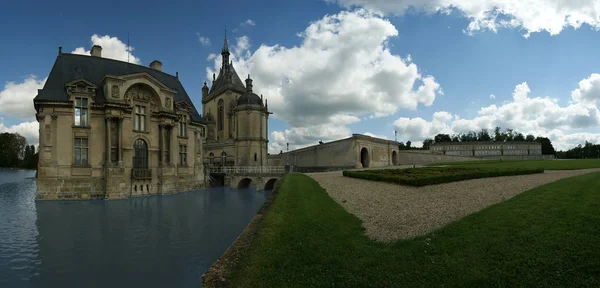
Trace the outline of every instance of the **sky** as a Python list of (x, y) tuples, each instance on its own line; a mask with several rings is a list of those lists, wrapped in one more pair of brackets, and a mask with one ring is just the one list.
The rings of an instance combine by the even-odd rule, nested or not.
[(38, 127), (32, 101), (45, 82), (61, 46), (63, 53), (89, 54), (92, 44), (102, 45), (102, 56), (147, 66), (154, 60), (161, 61), (165, 72), (178, 75), (197, 109), (201, 110), (201, 87), (220, 67), (224, 34), (226, 29), (234, 67), (242, 79), (252, 75), (255, 93), (263, 95), (273, 113), (269, 119), (269, 153), (285, 151), (288, 142), (290, 150), (346, 137), (356, 133), (421, 145), (422, 141), (439, 133), (455, 134), (498, 126), (537, 136), (549, 137), (557, 150), (569, 149), (585, 142), (600, 143), (600, 52), (600, 0), (401, 0), (175, 1), (102, 1), (100, 5), (75, 1), (11, 1), (4, 2), (0, 13), (0, 119), (0, 132), (17, 132), (25, 136), (30, 144), (38, 144)]

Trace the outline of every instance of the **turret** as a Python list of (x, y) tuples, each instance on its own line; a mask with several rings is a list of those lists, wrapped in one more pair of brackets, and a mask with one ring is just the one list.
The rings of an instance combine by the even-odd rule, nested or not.
[(252, 93), (253, 83), (252, 85), (253, 80), (250, 78), (250, 74), (248, 74), (248, 78), (245, 80), (246, 84), (246, 91)]
[(208, 96), (209, 90), (208, 86), (207, 85), (206, 81), (205, 80), (204, 85), (202, 88), (202, 98), (204, 98)]
[(226, 36), (226, 32), (225, 31), (224, 41), (224, 45), (222, 51), (222, 67), (226, 67), (229, 63), (229, 59), (230, 53), (228, 49), (228, 44)]

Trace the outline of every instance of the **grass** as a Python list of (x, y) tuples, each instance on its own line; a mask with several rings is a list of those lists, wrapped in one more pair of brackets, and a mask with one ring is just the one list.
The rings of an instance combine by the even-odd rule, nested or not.
[(455, 162), (445, 162), (428, 164), (427, 166), (432, 166), (447, 165), (457, 167), (470, 167), (491, 168), (489, 167), (498, 168), (512, 168), (533, 169), (556, 170), (572, 170), (581, 169), (600, 168), (600, 160), (594, 159), (580, 159), (578, 160), (501, 160), (485, 160), (477, 161)]
[(544, 173), (543, 169), (500, 168), (465, 167), (423, 167), (425, 168), (402, 169), (361, 170), (357, 171), (346, 170), (342, 172), (344, 176), (368, 180), (389, 182), (414, 186), (422, 186), (452, 182), (472, 179), (492, 177), (533, 174), (538, 173)]
[(370, 240), (364, 235), (360, 220), (347, 212), (327, 195), (317, 182), (305, 175), (293, 173), (286, 176), (275, 202), (265, 216), (264, 221), (241, 264), (232, 274), (232, 287), (539, 287), (600, 287), (600, 192), (600, 172), (561, 180), (526, 192), (461, 219), (427, 235), (390, 244), (381, 244)]

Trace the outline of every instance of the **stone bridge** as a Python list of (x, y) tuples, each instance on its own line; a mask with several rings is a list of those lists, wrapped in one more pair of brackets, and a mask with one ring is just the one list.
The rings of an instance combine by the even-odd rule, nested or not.
[(219, 167), (208, 167), (211, 178), (222, 177), (223, 180), (222, 185), (228, 185), (234, 188), (243, 189), (252, 186), (256, 186), (257, 190), (270, 190), (274, 188), (276, 182), (281, 179), (286, 172), (285, 166), (223, 166)]

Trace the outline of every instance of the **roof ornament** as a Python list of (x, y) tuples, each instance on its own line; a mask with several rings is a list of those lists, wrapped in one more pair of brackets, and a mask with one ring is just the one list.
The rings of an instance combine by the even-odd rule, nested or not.
[(216, 77), (215, 73), (213, 73), (213, 82), (214, 82)]
[(58, 54), (62, 54), (62, 46), (59, 46), (58, 49)]

